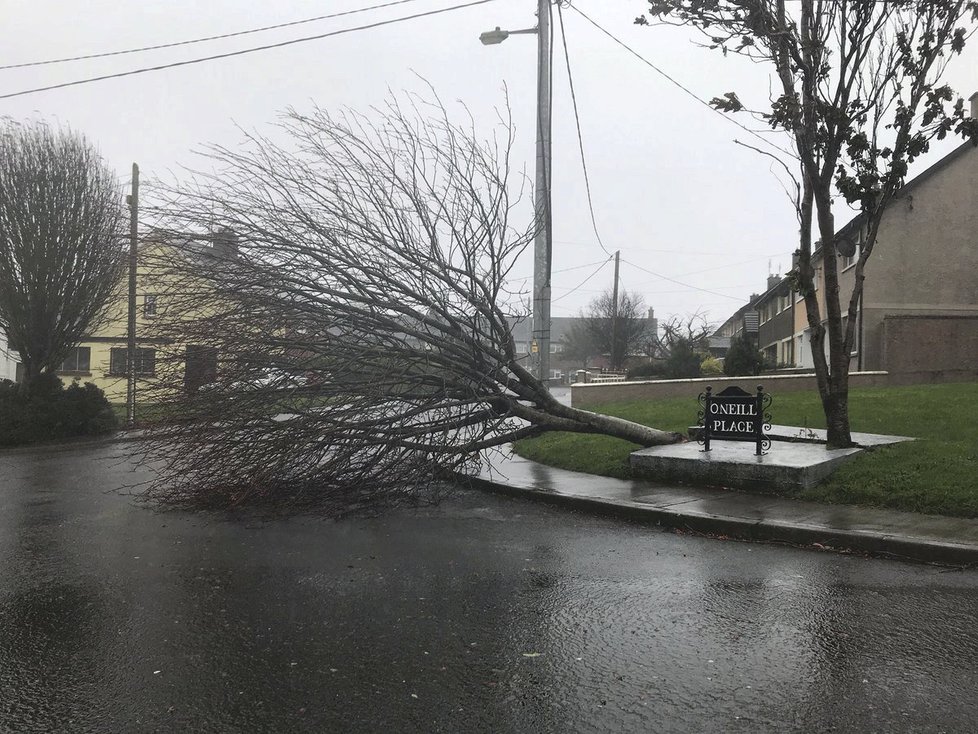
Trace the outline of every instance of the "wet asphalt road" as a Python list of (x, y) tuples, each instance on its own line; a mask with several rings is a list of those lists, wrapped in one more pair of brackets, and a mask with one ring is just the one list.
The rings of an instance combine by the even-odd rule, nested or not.
[(478, 493), (464, 493), (435, 509), (392, 511), (380, 517), (336, 522), (307, 518), (262, 523), (150, 511), (111, 490), (137, 479), (107, 446), (54, 453), (0, 453), (0, 731), (89, 732), (974, 732), (978, 727), (978, 574), (792, 549), (680, 536), (649, 528)]

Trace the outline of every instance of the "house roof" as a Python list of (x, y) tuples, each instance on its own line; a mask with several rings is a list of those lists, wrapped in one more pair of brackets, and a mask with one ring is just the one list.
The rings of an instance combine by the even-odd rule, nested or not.
[[(960, 158), (970, 150), (978, 148), (978, 141), (967, 140), (906, 183), (895, 193), (894, 200), (901, 198), (911, 193)], [(836, 238), (850, 234), (860, 227), (865, 218), (864, 214), (860, 212), (841, 227), (837, 229), (835, 234)], [(818, 255), (822, 249), (820, 245), (814, 249), (813, 256)]]
[(732, 321), (736, 321), (744, 317), (747, 311), (752, 310), (764, 295), (752, 294), (747, 303), (742, 306), (715, 329), (711, 336), (719, 337), (722, 330)]
[[(974, 142), (967, 140), (902, 186), (897, 192), (894, 198), (898, 199), (912, 192), (963, 156), (970, 150), (978, 147), (978, 141)], [(721, 325), (714, 334), (718, 333), (730, 320), (739, 318), (742, 313), (747, 309), (765, 302), (782, 291), (787, 282), (783, 277), (777, 284), (758, 296), (753, 296), (749, 302), (743, 306)], [(860, 227), (864, 219), (864, 215), (860, 212), (840, 228), (836, 229), (836, 237), (849, 234)], [(820, 244), (813, 252), (813, 258), (819, 256), (821, 252)]]
[(756, 297), (752, 303), (755, 306), (768, 301), (777, 296), (783, 296), (786, 292), (790, 292), (791, 288), (787, 277), (782, 277), (777, 283), (762, 294)]

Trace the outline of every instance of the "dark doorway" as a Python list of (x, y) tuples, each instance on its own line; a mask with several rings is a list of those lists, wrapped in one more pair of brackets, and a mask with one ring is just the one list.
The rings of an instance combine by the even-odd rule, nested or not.
[(195, 345), (187, 345), (186, 352), (185, 390), (189, 393), (196, 392), (201, 386), (217, 381), (217, 351), (214, 347)]

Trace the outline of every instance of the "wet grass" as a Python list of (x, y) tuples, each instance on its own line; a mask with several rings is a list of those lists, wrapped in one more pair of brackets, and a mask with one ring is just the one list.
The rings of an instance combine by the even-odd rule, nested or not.
[[(922, 440), (870, 450), (844, 465), (824, 483), (815, 488), (795, 494), (799, 499), (880, 507), (962, 517), (978, 517), (978, 383), (854, 389), (850, 393), (850, 417), (853, 431), (912, 436)], [(517, 454), (552, 466), (619, 478), (633, 477), (626, 458), (637, 446), (624, 441), (600, 436), (555, 433), (517, 443)], [(686, 432), (695, 419), (697, 406), (695, 398), (606, 404), (595, 408), (596, 412), (606, 413), (667, 430)], [(810, 393), (776, 395), (771, 410), (774, 423), (785, 425), (825, 428), (824, 418), (817, 395)]]

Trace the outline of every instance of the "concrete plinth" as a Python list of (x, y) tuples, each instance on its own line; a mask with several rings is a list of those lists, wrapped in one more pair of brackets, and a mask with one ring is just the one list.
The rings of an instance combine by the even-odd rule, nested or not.
[[(765, 430), (765, 436), (773, 441), (792, 442), (825, 443), (827, 439), (827, 432), (823, 429), (812, 429), (805, 427), (778, 425), (772, 425), (770, 430)], [(916, 440), (912, 437), (852, 432), (851, 438), (859, 447), (875, 447)], [(688, 427), (688, 435), (691, 440), (697, 440), (702, 437), (703, 427), (697, 425)]]
[(726, 487), (782, 493), (786, 490), (798, 490), (812, 487), (830, 474), (843, 462), (859, 452), (858, 448), (830, 450), (819, 444), (774, 442), (768, 453), (762, 456), (756, 456), (754, 443), (714, 441), (710, 452), (704, 451), (701, 445), (695, 442), (644, 449), (631, 453), (630, 464), (643, 475), (653, 479), (699, 485)]

